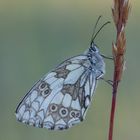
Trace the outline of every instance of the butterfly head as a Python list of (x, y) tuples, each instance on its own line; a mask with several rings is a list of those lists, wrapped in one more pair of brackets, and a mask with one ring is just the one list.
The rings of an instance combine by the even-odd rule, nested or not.
[(96, 44), (94, 43), (95, 42), (91, 43), (91, 45), (89, 49), (90, 52), (93, 53), (99, 53), (99, 49), (98, 49)]
[(94, 55), (99, 53), (99, 49), (95, 43), (94, 42), (90, 44), (90, 47), (83, 53), (89, 56)]

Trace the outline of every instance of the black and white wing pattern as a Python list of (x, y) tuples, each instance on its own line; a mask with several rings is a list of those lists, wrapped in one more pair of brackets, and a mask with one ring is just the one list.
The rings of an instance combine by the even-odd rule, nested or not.
[(91, 101), (92, 94), (93, 94), (96, 86), (97, 78), (96, 80), (96, 75), (91, 69), (91, 63), (87, 55), (80, 55), (75, 57), (74, 57), (67, 60), (62, 63), (53, 70), (47, 74), (35, 84), (32, 88), (26, 95), (23, 99), (18, 106), (16, 110), (16, 116), (17, 120), (26, 124), (31, 125), (38, 127), (45, 128), (53, 130), (61, 130), (69, 128), (75, 124), (76, 124), (80, 122), (85, 118), (86, 112), (88, 108)]

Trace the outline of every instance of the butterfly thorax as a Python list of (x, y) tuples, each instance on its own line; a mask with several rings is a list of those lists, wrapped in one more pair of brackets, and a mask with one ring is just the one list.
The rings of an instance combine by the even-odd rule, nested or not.
[(98, 49), (95, 44), (92, 44), (89, 49), (87, 53), (88, 58), (90, 62), (91, 63), (90, 68), (95, 74), (96, 72), (96, 76), (97, 78), (98, 79), (104, 75), (105, 71), (105, 64), (103, 59)]

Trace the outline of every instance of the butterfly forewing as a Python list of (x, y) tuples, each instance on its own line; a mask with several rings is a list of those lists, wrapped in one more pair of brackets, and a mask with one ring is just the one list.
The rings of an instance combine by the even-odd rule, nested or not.
[(23, 99), (16, 109), (16, 116), (18, 120), (24, 123), (38, 127), (44, 127), (50, 129), (60, 130), (69, 128), (69, 127), (80, 122), (84, 119), (86, 112), (91, 100), (91, 97), (96, 86), (96, 76), (89, 68), (91, 64), (87, 56), (85, 55), (81, 55), (68, 59), (56, 67), (56, 68), (46, 75), (36, 83)]

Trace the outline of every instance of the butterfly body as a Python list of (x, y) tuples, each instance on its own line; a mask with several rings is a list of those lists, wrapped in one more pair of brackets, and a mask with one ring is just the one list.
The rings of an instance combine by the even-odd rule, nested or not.
[(16, 110), (16, 117), (18, 121), (37, 127), (46, 128), (53, 130), (61, 130), (69, 128), (74, 125), (80, 122), (85, 118), (86, 112), (88, 108), (91, 101), (92, 96), (95, 90), (97, 84), (97, 80), (103, 76), (105, 72), (105, 64), (102, 57), (99, 52), (94, 42), (90, 47), (87, 52), (82, 55), (79, 55), (66, 60), (59, 65), (53, 70), (47, 74), (36, 83), (26, 95), (23, 99), (18, 106)]
[(91, 68), (93, 72), (96, 76), (96, 79), (98, 79), (104, 75), (105, 71), (105, 64), (103, 59), (98, 49), (94, 43), (93, 43), (89, 49), (88, 53), (87, 54), (87, 55), (89, 59), (91, 64)]

